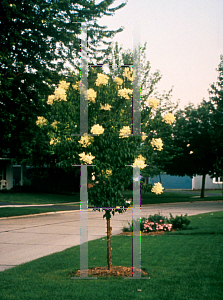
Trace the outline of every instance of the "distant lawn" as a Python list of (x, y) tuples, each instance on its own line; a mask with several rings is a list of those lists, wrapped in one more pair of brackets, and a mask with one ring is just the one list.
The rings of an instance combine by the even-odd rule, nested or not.
[(0, 218), (5, 217), (18, 216), (36, 214), (45, 213), (49, 212), (64, 211), (69, 209), (66, 209), (66, 206), (63, 206), (63, 208), (53, 208), (49, 206), (50, 207), (5, 207), (1, 208), (0, 206)]
[(80, 202), (80, 196), (79, 194), (69, 195), (47, 194), (41, 193), (13, 193), (7, 192), (9, 193), (0, 193), (0, 203), (4, 203), (25, 204), (54, 204), (63, 203)]
[(210, 192), (210, 193), (222, 195), (222, 190), (209, 190), (206, 192)]
[[(80, 246), (73, 247), (61, 252), (50, 255), (5, 271), (0, 273), (0, 299), (31, 300), (35, 299), (48, 300), (82, 299), (93, 300), (97, 299), (114, 300), (118, 299), (127, 300), (131, 299), (190, 300), (223, 300), (222, 284), (223, 280), (223, 212), (214, 212), (189, 217), (191, 221), (190, 229), (181, 232), (166, 233), (160, 236), (141, 236), (141, 251), (142, 267), (149, 275), (150, 279), (134, 280), (127, 280), (123, 278), (105, 277), (94, 280), (70, 280), (70, 273), (80, 269)], [(113, 266), (131, 266), (132, 258), (132, 238), (128, 236), (111, 236)], [(106, 238), (102, 238), (88, 242), (88, 267), (106, 266)]]
[[(214, 196), (208, 196), (204, 198), (200, 198), (200, 193), (198, 192), (193, 192), (189, 191), (188, 193), (184, 193), (169, 191), (164, 191), (163, 193), (159, 195), (155, 195), (154, 193), (145, 193), (141, 192), (141, 205), (148, 204), (168, 203), (181, 202), (202, 201), (212, 201), (223, 200), (221, 194)], [(123, 196), (131, 198), (133, 198), (133, 191), (123, 191)]]

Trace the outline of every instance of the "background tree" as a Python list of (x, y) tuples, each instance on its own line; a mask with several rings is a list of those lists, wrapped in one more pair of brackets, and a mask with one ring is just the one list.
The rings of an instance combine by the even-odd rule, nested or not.
[(214, 149), (214, 154), (213, 154), (215, 158), (214, 169), (215, 176), (219, 177), (223, 175), (223, 119), (223, 55), (221, 55), (220, 58), (220, 63), (217, 70), (219, 74), (218, 76), (218, 80), (217, 82), (212, 84), (210, 91), (209, 89), (210, 99), (210, 107), (211, 105), (210, 112), (211, 123), (212, 127), (211, 128), (212, 146)]
[(204, 100), (196, 109), (193, 104), (189, 104), (184, 110), (180, 110), (175, 114), (176, 118), (175, 126), (173, 126), (173, 135), (172, 140), (174, 147), (170, 149), (170, 152), (173, 157), (171, 160), (166, 162), (164, 167), (167, 173), (171, 175), (176, 175), (183, 176), (187, 175), (191, 177), (197, 175), (202, 175), (201, 199), (204, 197), (205, 178), (207, 174), (213, 174), (214, 156), (213, 157), (212, 137), (210, 133), (211, 127), (210, 104)]
[(223, 164), (223, 144), (222, 140), (223, 132), (223, 102), (222, 98), (223, 94), (223, 56), (221, 55), (221, 61), (218, 68), (219, 75), (217, 84), (211, 84), (210, 97), (210, 101), (203, 100), (200, 105), (196, 108), (193, 104), (189, 104), (184, 110), (180, 110), (175, 114), (176, 118), (176, 122), (172, 129), (172, 145), (170, 148), (170, 155), (173, 157), (168, 161), (163, 161), (164, 170), (169, 174), (182, 176), (187, 175), (191, 177), (197, 175), (202, 175), (201, 198), (204, 198), (205, 178), (208, 173), (212, 177), (216, 176), (218, 177), (222, 176)]
[[(10, 156), (19, 159), (27, 159), (30, 155), (30, 143), (36, 135), (34, 124), (37, 116), (42, 114), (46, 107), (45, 102), (47, 98), (53, 91), (55, 87), (64, 76), (68, 74), (69, 68), (80, 66), (78, 59), (80, 51), (80, 40), (81, 24), (76, 22), (88, 22), (88, 37), (89, 57), (93, 62), (93, 57), (97, 62), (100, 58), (100, 53), (106, 54), (109, 48), (109, 43), (105, 39), (113, 36), (118, 32), (123, 30), (121, 28), (115, 31), (106, 30), (106, 26), (99, 26), (95, 20), (105, 15), (112, 15), (118, 9), (122, 8), (127, 3), (124, 3), (115, 8), (109, 8), (114, 2), (114, 0), (101, 1), (97, 6), (94, 1), (83, 0), (79, 1), (66, 1), (44, 0), (39, 1), (25, 0), (12, 1), (4, 0), (0, 0), (0, 7), (1, 14), (0, 19), (0, 109), (1, 128), (0, 132), (1, 146), (1, 156), (10, 151)], [(105, 49), (98, 51), (101, 44), (105, 44)]]

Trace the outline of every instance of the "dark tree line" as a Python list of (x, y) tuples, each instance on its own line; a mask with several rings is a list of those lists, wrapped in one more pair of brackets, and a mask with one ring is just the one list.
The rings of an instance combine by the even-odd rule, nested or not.
[[(70, 0), (39, 0), (35, 1), (29, 0), (0, 0), (0, 115), (0, 156), (9, 156), (21, 160), (30, 156), (30, 142), (34, 137), (36, 128), (35, 124), (37, 116), (47, 107), (46, 102), (48, 95), (52, 94), (55, 86), (61, 79), (71, 75), (70, 70), (71, 66), (79, 70), (80, 44), (81, 22), (88, 22), (88, 35), (89, 57), (90, 61), (98, 62), (101, 58), (105, 59), (110, 49), (110, 43), (105, 40), (122, 31), (122, 27), (113, 32), (98, 25), (96, 20), (105, 15), (112, 15), (127, 3), (124, 3), (115, 8), (109, 8), (116, 1), (112, 0), (103, 1), (96, 6), (95, 1), (85, 0), (74, 1)], [(98, 51), (101, 44), (105, 46), (103, 50)], [(70, 65), (67, 68), (68, 61)]]

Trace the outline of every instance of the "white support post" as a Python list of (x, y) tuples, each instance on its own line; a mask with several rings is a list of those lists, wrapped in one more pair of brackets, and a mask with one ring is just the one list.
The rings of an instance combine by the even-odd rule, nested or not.
[[(81, 166), (81, 176), (80, 180), (81, 184), (80, 189), (80, 247), (80, 277), (71, 277), (71, 279), (97, 279), (97, 277), (88, 277), (88, 215), (88, 202), (87, 179), (87, 167), (92, 165), (75, 165), (77, 166)], [(88, 67), (87, 56), (87, 23), (81, 23), (81, 75), (80, 98), (80, 134), (72, 134), (72, 136), (83, 136), (84, 134), (88, 134), (88, 100), (87, 91), (88, 87), (87, 74)]]
[[(141, 236), (140, 225), (141, 219), (140, 215), (141, 205), (140, 180), (140, 167), (133, 167), (133, 178), (137, 178), (137, 181), (133, 182), (133, 248), (132, 252), (133, 266), (133, 277), (123, 277), (126, 279), (149, 279), (149, 277), (141, 277)], [(141, 136), (141, 114), (140, 107), (141, 109), (140, 88), (141, 84), (140, 75), (140, 23), (138, 23), (133, 25), (133, 89), (133, 136)]]

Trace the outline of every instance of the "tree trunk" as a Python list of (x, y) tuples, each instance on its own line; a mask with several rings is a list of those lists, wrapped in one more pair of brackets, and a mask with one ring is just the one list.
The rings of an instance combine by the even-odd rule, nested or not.
[(148, 182), (148, 177), (145, 177), (145, 179), (144, 183), (147, 184)]
[(204, 198), (204, 194), (205, 184), (205, 180), (206, 174), (203, 174), (202, 177), (202, 183), (201, 192), (201, 196), (199, 197)]
[(21, 164), (21, 175), (20, 186), (23, 186), (24, 179), (23, 178), (23, 174), (24, 166), (25, 165)]
[[(107, 260), (108, 270), (111, 270), (112, 265), (112, 261), (111, 250), (112, 250), (111, 245), (111, 241), (112, 227), (110, 227), (110, 220), (111, 216), (109, 211), (107, 211), (106, 213), (107, 227)], [(108, 215), (107, 213), (108, 212)]]
[(159, 177), (160, 183), (162, 183), (161, 180), (161, 174), (159, 172)]

